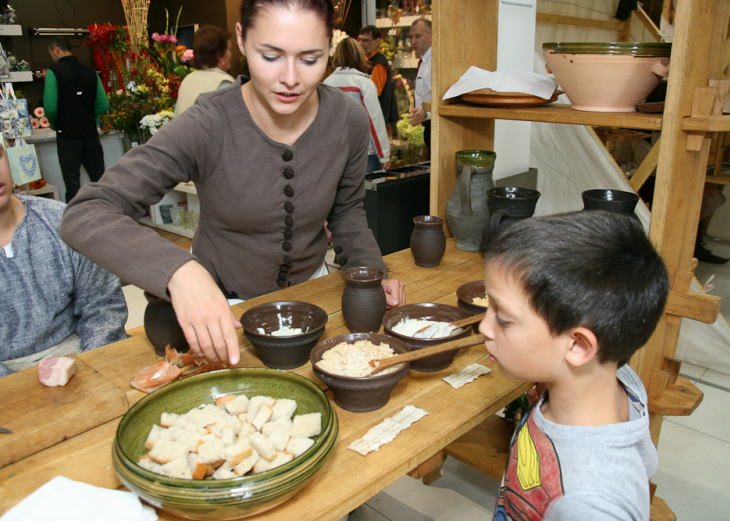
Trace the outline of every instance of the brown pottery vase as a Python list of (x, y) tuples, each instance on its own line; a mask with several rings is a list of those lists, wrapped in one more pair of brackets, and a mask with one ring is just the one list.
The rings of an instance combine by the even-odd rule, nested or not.
[(145, 334), (154, 347), (155, 353), (160, 356), (165, 356), (165, 348), (168, 344), (179, 352), (185, 352), (189, 350), (189, 345), (179, 324), (171, 302), (165, 300), (145, 291), (144, 295), (148, 302), (144, 315), (144, 320)]
[(345, 271), (346, 286), (342, 298), (342, 314), (351, 333), (362, 333), (379, 331), (383, 317), (387, 309), (387, 303), (385, 293), (381, 285), (384, 275), (383, 271), (377, 268), (369, 267), (354, 267)]
[(427, 216), (418, 216), (413, 219), (415, 227), (412, 233), (410, 243), (411, 251), (414, 257), (416, 265), (428, 268), (438, 266), (446, 248), (446, 238), (443, 229), (444, 219), (436, 216), (425, 215)]

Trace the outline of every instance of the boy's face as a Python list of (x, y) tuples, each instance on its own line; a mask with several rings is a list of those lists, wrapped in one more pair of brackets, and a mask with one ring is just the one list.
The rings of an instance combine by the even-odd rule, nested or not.
[(487, 337), (485, 343), (491, 361), (498, 362), (502, 371), (506, 376), (524, 381), (539, 382), (551, 382), (567, 368), (564, 362), (564, 351), (570, 347), (571, 339), (567, 333), (557, 336), (551, 334), (545, 321), (534, 312), (530, 306), (521, 284), (501, 270), (489, 268), (486, 277), (486, 286), (489, 299), (489, 306), (485, 317), (480, 324), (479, 331)]

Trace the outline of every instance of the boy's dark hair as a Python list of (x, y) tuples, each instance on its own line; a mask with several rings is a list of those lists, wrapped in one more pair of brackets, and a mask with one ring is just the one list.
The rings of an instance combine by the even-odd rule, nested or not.
[(242, 0), (240, 10), (242, 30), (242, 36), (245, 41), (247, 30), (252, 27), (257, 16), (262, 9), (269, 9), (278, 7), (291, 8), (295, 8), (315, 13), (325, 24), (326, 29), (328, 36), (331, 40), (334, 30), (335, 20), (334, 6), (332, 0)]
[(668, 275), (663, 261), (650, 242), (638, 220), (628, 215), (598, 211), (583, 211), (558, 215), (526, 219), (507, 229), (490, 244), (485, 254), (487, 270), (497, 268), (521, 283), (533, 311), (546, 322), (551, 334), (558, 335), (578, 326), (587, 327), (595, 334), (598, 342), (598, 360), (602, 363), (614, 361), (620, 366), (628, 362), (632, 355), (649, 340), (664, 309), (669, 289)]
[(228, 49), (228, 41), (232, 34), (212, 25), (206, 25), (195, 32), (193, 42), (194, 58), (194, 64), (195, 68), (199, 69), (216, 67), (220, 58), (224, 55)]
[(373, 25), (368, 25), (361, 28), (359, 32), (359, 36), (365, 34), (369, 36), (374, 39), (381, 38), (382, 34), (380, 29)]
[(62, 51), (67, 52), (71, 52), (72, 48), (70, 43), (67, 39), (60, 37), (53, 37), (48, 43), (47, 47), (50, 51), (54, 47), (58, 47)]

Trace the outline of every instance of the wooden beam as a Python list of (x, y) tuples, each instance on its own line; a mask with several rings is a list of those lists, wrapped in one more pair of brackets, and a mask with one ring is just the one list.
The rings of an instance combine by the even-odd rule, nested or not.
[(698, 292), (680, 293), (671, 290), (667, 300), (665, 312), (671, 315), (687, 318), (710, 324), (715, 322), (720, 312), (721, 298), (717, 296)]
[(655, 169), (657, 165), (659, 154), (661, 140), (661, 136), (655, 143), (650, 151), (644, 159), (628, 183), (636, 193), (640, 189)]
[[(680, 376), (674, 384), (667, 381), (661, 397), (655, 398), (649, 398), (649, 411), (653, 414), (665, 416), (687, 416), (691, 414), (703, 400), (704, 394), (689, 380)], [(656, 369), (653, 371), (663, 372)]]
[(689, 131), (711, 132), (720, 131), (730, 131), (730, 115), (715, 115), (717, 116), (697, 117), (691, 116), (683, 118), (681, 126), (682, 130)]
[(632, 11), (632, 16), (636, 16), (639, 20), (649, 32), (656, 41), (660, 42), (663, 40), (664, 36), (651, 19), (641, 7), (637, 9)]
[(627, 23), (624, 21), (608, 21), (575, 17), (543, 13), (538, 12), (536, 16), (536, 21), (538, 22), (559, 24), (579, 26), (590, 27), (611, 30), (622, 31)]

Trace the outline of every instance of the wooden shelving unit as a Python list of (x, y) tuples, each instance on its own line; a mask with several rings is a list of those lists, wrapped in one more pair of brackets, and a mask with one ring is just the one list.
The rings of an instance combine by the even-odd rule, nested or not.
[[(440, 0), (433, 3), (433, 34), (432, 105), (433, 119), (430, 212), (444, 218), (446, 202), (457, 180), (455, 152), (466, 149), (491, 149), (494, 144), (494, 119), (505, 119), (603, 126), (616, 126), (647, 130), (662, 130), (662, 145), (659, 153), (650, 237), (665, 261), (670, 275), (674, 304), (666, 310), (654, 335), (630, 362), (650, 392), (652, 438), (658, 444), (663, 416), (659, 413), (690, 414), (703, 397), (689, 382), (675, 377), (679, 366), (670, 359), (675, 355), (682, 317), (690, 315), (692, 296), (689, 291), (694, 269), (693, 253), (710, 144), (708, 131), (730, 129), (730, 117), (719, 116), (728, 86), (709, 81), (722, 78), (722, 58), (730, 15), (730, 3), (711, 0), (687, 0), (678, 4), (674, 28), (674, 37), (666, 103), (663, 115), (632, 113), (625, 114), (580, 112), (561, 105), (523, 109), (491, 109), (441, 101), (444, 93), (471, 65), (490, 70), (496, 69), (497, 37), (493, 21), (498, 19), (498, 1)], [(659, 500), (654, 505), (651, 519), (674, 519), (672, 512)], [(704, 321), (714, 321), (719, 311), (718, 302), (703, 303)], [(678, 405), (671, 397), (679, 386), (681, 395), (691, 394), (693, 399)]]

